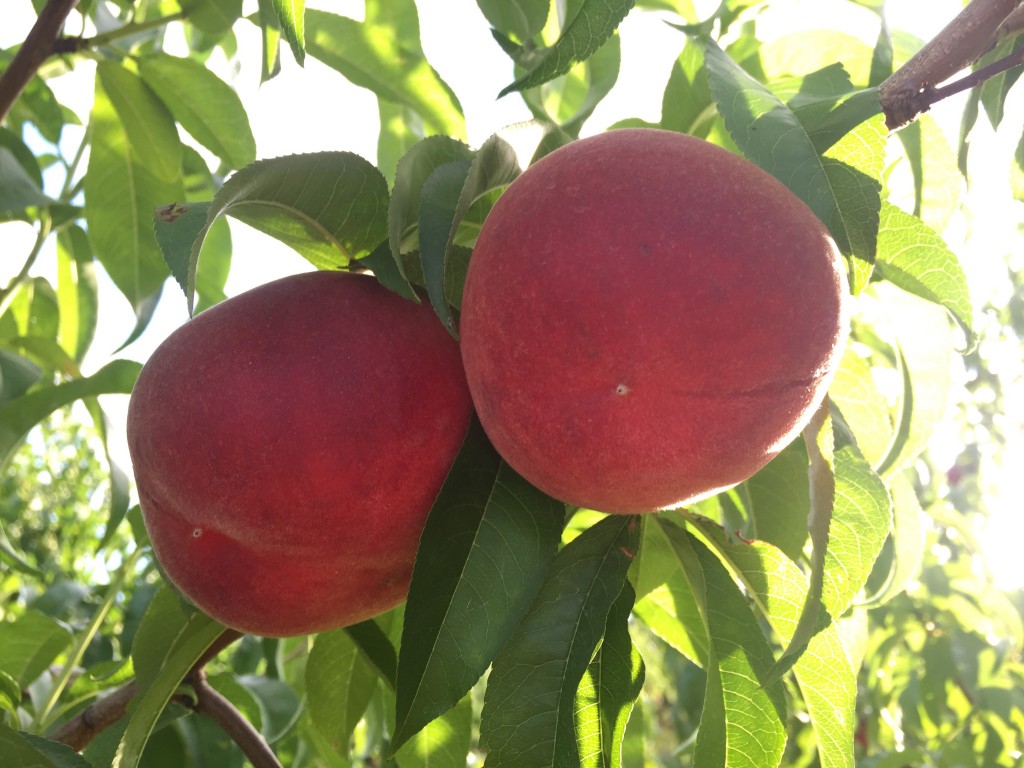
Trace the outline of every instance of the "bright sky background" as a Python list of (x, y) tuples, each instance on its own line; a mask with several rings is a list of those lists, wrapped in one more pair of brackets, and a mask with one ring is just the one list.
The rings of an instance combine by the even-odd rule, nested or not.
[[(284, 50), (282, 75), (259, 86), (260, 39), (256, 26), (236, 25), (239, 47), (237, 64), (214, 55), (210, 65), (237, 88), (250, 118), (260, 158), (321, 150), (349, 150), (375, 162), (378, 125), (375, 95), (355, 86), (309, 56), (301, 70)], [(419, 1), (422, 41), (427, 58), (457, 94), (465, 111), (470, 145), (477, 146), (496, 130), (531, 116), (515, 95), (497, 101), (497, 92), (513, 78), (510, 62), (491, 38), (487, 24), (473, 0), (446, 0), (440, 3)], [(971, 164), (984, 170), (968, 197), (972, 219), (959, 218), (945, 234), (967, 270), (976, 306), (987, 296), (1005, 301), (1008, 284), (1001, 270), (1005, 253), (1022, 242), (1015, 223), (1021, 216), (1012, 203), (1005, 159), (1019, 137), (1024, 111), (1020, 97), (1008, 104), (1007, 131), (974, 140)], [(658, 14), (633, 12), (620, 28), (623, 67), (617, 84), (586, 125), (585, 133), (596, 133), (621, 118), (635, 116), (656, 121), (660, 114), (661, 96), (670, 66), (683, 44), (682, 34), (664, 24)], [(992, 498), (993, 519), (983, 537), (989, 563), (1001, 585), (1024, 585), (1017, 549), (1024, 538), (1024, 472), (1024, 392), (1006, 397), (1012, 434), (999, 475), (985, 479), (999, 493)], [(873, 14), (849, 3), (793, 0), (779, 3), (758, 22), (764, 39), (802, 29), (837, 28), (873, 44), (878, 24)], [(229, 296), (277, 277), (312, 268), (300, 256), (276, 241), (230, 219), (234, 243), (234, 265), (226, 288)], [(101, 322), (84, 371), (89, 374), (105, 363), (135, 322), (129, 306), (106, 278), (100, 282)], [(890, 0), (886, 7), (891, 28), (908, 30), (925, 40), (931, 37), (962, 8), (961, 0)], [(148, 332), (120, 355), (143, 361), (172, 330), (187, 319), (184, 298), (170, 282)], [(80, 58), (74, 75), (49, 82), (59, 98), (86, 122), (92, 99), (92, 65)], [(0, 224), (0, 283), (6, 284), (32, 246), (34, 232), (27, 224)], [(21, 42), (35, 18), (30, 0), (6, 0), (0, 32), (0, 48)], [(932, 111), (955, 143), (962, 100), (951, 100)], [(309, 0), (308, 5), (360, 19), (362, 0)], [(952, 428), (940, 432), (936, 442), (950, 463), (956, 456), (957, 436)], [(1022, 372), (1019, 344), (998, 361), (1007, 373)], [(53, 240), (39, 260), (38, 273), (53, 278)], [(105, 404), (116, 420), (122, 420), (128, 398), (107, 398)], [(113, 447), (125, 467), (129, 465), (121, 426), (112, 432), (122, 439)], [(65, 134), (73, 151), (82, 134), (80, 128), (68, 127)], [(716, 0), (696, 0), (703, 17), (718, 4)], [(168, 39), (168, 51), (184, 56), (183, 41)], [(255, 0), (246, 0), (246, 13), (255, 10)]]

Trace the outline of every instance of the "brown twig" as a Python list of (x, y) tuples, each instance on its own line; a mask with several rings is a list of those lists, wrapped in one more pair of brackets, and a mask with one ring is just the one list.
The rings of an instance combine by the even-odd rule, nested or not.
[[(1001, 26), (1020, 4), (1020, 0), (973, 0), (954, 19), (903, 66), (879, 86), (879, 96), (889, 129), (895, 129), (910, 122), (937, 101), (957, 91), (953, 90), (943, 92), (936, 86), (973, 63), (996, 45)], [(970, 87), (977, 82), (963, 85), (959, 90)]]
[[(130, 701), (139, 692), (137, 682), (133, 680), (104, 697), (94, 702), (47, 736), (52, 740), (66, 744), (77, 751), (81, 751), (100, 733), (120, 720), (125, 714)], [(226, 630), (204, 653), (192, 668), (186, 677), (186, 681), (200, 673), (208, 662), (221, 651), (240, 637), (241, 633), (234, 630)], [(172, 700), (185, 706), (193, 706), (193, 702), (186, 697), (176, 696)]]
[(209, 685), (204, 671), (200, 669), (189, 679), (196, 693), (196, 698), (193, 710), (210, 718), (237, 744), (255, 768), (282, 768), (281, 764), (263, 737), (230, 701)]
[(78, 3), (78, 0), (48, 0), (28, 35), (8, 67), (0, 76), (0, 124), (4, 120), (15, 102), (42, 64), (52, 53), (54, 43), (59, 36), (66, 18)]

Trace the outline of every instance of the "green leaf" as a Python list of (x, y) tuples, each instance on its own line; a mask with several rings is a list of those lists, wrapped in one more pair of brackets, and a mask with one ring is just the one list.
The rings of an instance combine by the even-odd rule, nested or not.
[(656, 522), (664, 528), (696, 600), (707, 630), (709, 645), (707, 689), (694, 755), (695, 765), (725, 768), (763, 768), (780, 764), (786, 741), (785, 723), (786, 713), (785, 696), (781, 683), (763, 684), (773, 661), (770, 647), (745, 598), (722, 564), (702, 543), (667, 519), (659, 517)]
[(495, 134), (488, 139), (474, 155), (471, 162), (461, 160), (449, 163), (434, 170), (422, 187), (420, 210), (420, 257), (427, 289), (436, 313), (449, 331), (455, 334), (454, 320), (448, 306), (459, 307), (469, 258), (453, 246), (459, 227), (475, 201), (487, 192), (504, 187), (517, 177), (521, 171), (513, 148), (500, 135)]
[(13, 153), (4, 146), (0, 146), (0, 213), (12, 213), (20, 211), (32, 206), (46, 206), (54, 201), (44, 195), (38, 183), (28, 175)]
[(629, 635), (628, 622), (634, 599), (634, 591), (628, 581), (609, 611), (603, 642), (590, 664), (577, 692), (575, 724), (581, 759), (581, 768), (621, 768), (625, 729), (634, 705), (641, 692), (645, 676), (644, 662)]
[(436, 313), (449, 332), (455, 335), (455, 322), (449, 307), (446, 270), (450, 248), (456, 228), (455, 216), (461, 192), (466, 181), (471, 162), (468, 158), (445, 163), (434, 170), (423, 184), (420, 194), (419, 228), (420, 260), (429, 297)]
[(879, 240), (878, 270), (885, 279), (907, 291), (946, 308), (961, 327), (967, 338), (967, 347), (972, 349), (976, 341), (976, 334), (973, 327), (973, 310), (966, 276), (955, 254), (948, 249), (941, 237), (919, 219), (888, 203), (882, 207), (882, 222)]
[(964, 181), (959, 169), (957, 158), (938, 123), (929, 115), (923, 114), (896, 133), (909, 166), (909, 179), (892, 173), (888, 180), (890, 188), (889, 199), (922, 219), (929, 227), (938, 232), (944, 231), (953, 216), (960, 207)]
[(566, 22), (556, 43), (541, 53), (537, 64), (526, 74), (518, 78), (499, 93), (499, 98), (513, 92), (535, 87), (568, 72), (575, 63), (584, 61), (592, 55), (610, 38), (633, 5), (635, 0), (582, 0), (575, 16)]
[(244, 107), (236, 92), (201, 63), (192, 59), (175, 57), (161, 52), (137, 59), (139, 75), (167, 107), (174, 118), (200, 143), (232, 168), (241, 168), (256, 160), (256, 146)]
[(273, 4), (274, 0), (258, 0), (259, 11), (258, 22), (260, 27), (262, 48), (261, 53), (261, 85), (279, 74), (281, 67), (280, 46), (281, 28), (277, 12)]
[(710, 92), (702, 47), (695, 42), (688, 40), (683, 50), (673, 65), (662, 99), (661, 128), (706, 138), (712, 124), (718, 113)]
[(203, 242), (213, 222), (222, 214), (229, 214), (253, 227), (286, 243), (317, 267), (323, 269), (343, 266), (370, 253), (386, 236), (386, 214), (388, 203), (386, 183), (378, 170), (356, 154), (346, 152), (322, 152), (258, 161), (237, 172), (224, 184), (211, 203), (184, 203), (165, 206), (155, 212), (157, 235), (174, 276), (185, 292), (191, 312), (194, 301), (196, 267)]
[(842, 230), (836, 239), (842, 250), (852, 256), (851, 287), (855, 294), (860, 292), (867, 284), (876, 260), (882, 185), (880, 181), (885, 159), (886, 133), (882, 117), (861, 123), (857, 128), (847, 133), (829, 148), (822, 161), (825, 172), (837, 202)]
[(494, 662), (487, 686), (480, 728), (480, 744), (488, 753), (487, 763), (490, 768), (549, 768), (553, 765), (576, 765), (579, 759), (574, 723), (575, 695), (603, 633), (610, 608), (622, 589), (627, 571), (639, 544), (639, 520), (633, 516), (610, 516), (590, 528), (559, 551), (531, 609)]
[(396, 754), (396, 761), (401, 768), (465, 768), (471, 745), (473, 714), (471, 698), (467, 696), (437, 719), (428, 724), (407, 742), (402, 747)]
[(369, 702), (377, 683), (377, 676), (351, 637), (342, 629), (318, 634), (306, 665), (305, 678), (308, 708), (315, 726), (339, 755), (347, 758), (349, 751), (349, 741)]
[(136, 699), (123, 736), (117, 748), (111, 768), (138, 768), (146, 745), (171, 697), (189, 671), (213, 643), (226, 631), (224, 627), (204, 614), (197, 612), (186, 613), (179, 602), (177, 614), (171, 619), (172, 613), (165, 602), (160, 610), (167, 612), (160, 625), (170, 631), (157, 642), (144, 642), (144, 647), (140, 647), (140, 634), (136, 635), (132, 652), (140, 685), (140, 693)]
[[(418, 237), (414, 248), (405, 243), (415, 231), (419, 223), (423, 186), (433, 172), (445, 164), (462, 160), (469, 160), (473, 157), (472, 150), (464, 143), (447, 136), (433, 136), (425, 139), (414, 145), (399, 161), (396, 168), (394, 187), (389, 201), (388, 220), (388, 238), (393, 259), (404, 280), (405, 276), (401, 254), (418, 248)], [(407, 292), (401, 293), (412, 299), (416, 296), (410, 285)]]
[(237, 681), (252, 695), (259, 707), (264, 738), (272, 744), (285, 736), (290, 730), (303, 710), (300, 700), (292, 686), (280, 679), (259, 675), (241, 675)]
[(885, 485), (871, 467), (855, 444), (837, 430), (834, 461), (835, 473), (835, 503), (829, 531), (828, 549), (825, 554), (825, 565), (822, 604), (832, 617), (837, 618), (845, 613), (865, 584), (891, 527), (892, 520), (891, 501)]
[[(849, 345), (844, 352), (840, 365), (829, 388), (829, 395), (834, 404), (838, 407), (846, 423), (850, 428), (862, 453), (872, 466), (878, 468), (893, 438), (893, 426), (888, 402), (879, 389), (872, 374), (872, 368), (868, 361), (859, 354), (855, 345)], [(786, 551), (792, 558), (793, 553)]]
[(12, 451), (31, 428), (55, 410), (76, 400), (103, 394), (130, 394), (142, 365), (133, 361), (115, 360), (90, 377), (75, 379), (66, 383), (37, 389), (12, 401), (0, 408), (0, 461)]
[(130, 476), (120, 465), (111, 452), (109, 438), (111, 425), (97, 398), (90, 398), (85, 402), (102, 442), (105, 456), (110, 472), (110, 492), (109, 513), (104, 525), (104, 533), (96, 547), (97, 552), (103, 550), (112, 539), (118, 527), (128, 513), (130, 501)]
[(273, 6), (285, 37), (288, 41), (297, 63), (304, 65), (305, 55), (304, 22), (305, 6), (304, 0), (272, 0)]
[(484, 673), (529, 608), (543, 582), (559, 542), (565, 507), (529, 485), (501, 461), (478, 424), (474, 422), (429, 516), (422, 535), (407, 602), (399, 660), (394, 745), (401, 745), (423, 726), (456, 704)]
[(792, 109), (744, 70), (711, 40), (705, 42), (705, 59), (712, 93), (731, 136), (749, 159), (779, 179), (809, 206), (829, 229), (842, 252), (867, 262), (873, 261), (880, 185), (874, 176), (875, 165), (884, 157), (884, 140), (874, 123), (869, 123), (833, 149), (832, 157), (822, 158), (811, 136)]
[(635, 567), (635, 578), (637, 598), (633, 611), (652, 631), (672, 647), (701, 668), (707, 668), (709, 650), (706, 629), (694, 596), (670, 540), (663, 529), (652, 516), (644, 516), (641, 521), (643, 527), (642, 542)]
[(93, 768), (92, 764), (68, 746), (34, 735), (13, 730), (0, 722), (0, 754), (4, 756), (5, 764), (15, 768)]
[(57, 295), (59, 310), (59, 338), (62, 346), (71, 358), (80, 363), (94, 338), (98, 319), (98, 291), (92, 253), (86, 232), (79, 225), (73, 225), (60, 231), (57, 237), (57, 256), (58, 260)]
[(377, 165), (392, 186), (395, 181), (395, 175), (398, 163), (414, 146), (424, 138), (417, 115), (410, 107), (382, 99), (377, 99), (380, 124), (377, 147)]
[(370, 619), (344, 628), (348, 635), (352, 639), (376, 672), (393, 690), (396, 685), (397, 655), (393, 644), (375, 620)]
[(26, 687), (40, 676), (49, 666), (71, 643), (72, 635), (68, 628), (45, 615), (33, 610), (28, 610), (16, 620), (0, 623), (0, 668), (16, 681), (19, 687), (18, 698), (20, 703), (20, 688)]
[(421, 118), (427, 132), (466, 138), (466, 129), (461, 106), (452, 91), (425, 59), (420, 42), (418, 17), (414, 0), (372, 0), (367, 3), (366, 21), (362, 22), (313, 9), (306, 10), (308, 53), (339, 72), (354, 84), (371, 90), (381, 98), (411, 107)]
[(901, 594), (909, 581), (919, 575), (926, 551), (926, 531), (923, 511), (913, 485), (904, 472), (887, 477), (893, 505), (893, 525), (889, 541), (878, 562), (886, 566), (882, 583), (869, 599), (871, 605), (881, 605)]
[(934, 304), (923, 300), (885, 283), (876, 283), (871, 287), (880, 300), (874, 329), (884, 337), (891, 340), (897, 349), (900, 379), (902, 386), (898, 411), (899, 415), (892, 443), (878, 467), (879, 474), (887, 475), (903, 469), (925, 449), (937, 424), (941, 423), (947, 412), (951, 387), (952, 346), (947, 311)]
[(178, 0), (179, 5), (190, 23), (200, 30), (212, 36), (217, 37), (229, 31), (234, 24), (242, 16), (242, 0)]
[[(844, 650), (837, 627), (833, 625), (815, 635), (792, 668), (810, 716), (818, 740), (818, 755), (823, 768), (853, 768), (853, 737), (856, 724), (856, 676)], [(771, 545), (755, 541), (744, 543), (729, 540), (720, 527), (708, 521), (696, 520), (695, 524), (703, 537), (737, 577), (783, 643), (789, 643), (794, 639), (808, 588), (807, 578), (794, 563)]]
[[(6, 710), (6, 712), (16, 717), (18, 716), (18, 710), (22, 702), (22, 691), (21, 686), (15, 678), (1, 668), (0, 670), (0, 710)], [(0, 723), (4, 720), (2, 713), (0, 713)]]
[(810, 509), (810, 501), (807, 482), (808, 458), (803, 441), (795, 440), (762, 469), (745, 482), (749, 503), (749, 530), (744, 533), (749, 538), (763, 540), (776, 546), (794, 560), (800, 560), (808, 534), (807, 522)]
[[(98, 78), (91, 120), (90, 156), (84, 183), (87, 229), (92, 249), (117, 287), (129, 299), (141, 319), (146, 301), (160, 290), (169, 272), (153, 236), (152, 211), (159, 205), (185, 198), (180, 170), (181, 148), (171, 117), (147, 88), (130, 73), (115, 65), (110, 65), (114, 74), (106, 79), (137, 87), (125, 88), (120, 98), (127, 103), (123, 108), (136, 116), (130, 122), (136, 135), (130, 136)], [(169, 174), (177, 162), (177, 177), (162, 178), (151, 166)], [(135, 142), (143, 144), (148, 159), (144, 162)], [(139, 103), (132, 106), (133, 97), (139, 97)], [(157, 126), (152, 136), (146, 133)]]
[(551, 5), (550, 0), (477, 0), (477, 5), (489, 23), (496, 29), (506, 35), (513, 35), (522, 43), (531, 40), (544, 29)]
[(621, 63), (621, 45), (618, 35), (613, 35), (587, 59), (572, 66), (567, 73), (544, 84), (539, 91), (527, 91), (522, 94), (537, 118), (543, 121), (555, 121), (569, 136), (577, 137), (583, 124), (592, 114), (617, 81)]

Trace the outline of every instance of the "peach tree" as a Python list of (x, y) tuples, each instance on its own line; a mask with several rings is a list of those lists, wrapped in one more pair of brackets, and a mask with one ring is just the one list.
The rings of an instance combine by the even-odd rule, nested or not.
[[(0, 563), (0, 764), (29, 768), (157, 768), (161, 766), (552, 766), (1017, 766), (1024, 749), (1024, 594), (997, 589), (986, 572), (975, 529), (985, 514), (984, 478), (1013, 424), (1004, 416), (1013, 379), (998, 352), (1019, 347), (1024, 328), (1024, 279), (1007, 265), (999, 294), (972, 297), (960, 256), (970, 251), (966, 184), (985, 176), (971, 144), (1010, 134), (1008, 195), (1024, 196), (1024, 144), (1013, 118), (1024, 15), (1015, 0), (973, 0), (930, 42), (892, 25), (883, 0), (829, 0), (836, 22), (817, 29), (798, 25), (794, 0), (481, 0), (432, 6), (407, 0), (368, 0), (352, 15), (274, 0), (33, 0), (36, 23), (0, 55), (0, 231), (7, 271), (0, 292)], [(437, 393), (416, 388), (422, 343), (454, 346), (475, 247), (530, 240), (487, 285), (511, 316), (530, 314), (522, 343), (544, 343), (533, 296), (553, 283), (558, 251), (533, 259), (534, 247), (566, 234), (557, 219), (516, 220), (488, 241), (507, 189), (580, 138), (618, 129), (691, 135), (769, 179), (781, 209), (804, 211), (842, 272), (843, 332), (826, 329), (834, 361), (800, 424), (757, 465), (663, 510), (585, 509), (544, 492), (478, 420), (459, 428), (404, 559), (400, 595), (359, 594), (349, 557), (388, 551), (388, 527), (360, 529), (301, 504), (337, 466), (346, 479), (329, 512), (350, 503), (360, 516), (374, 514), (416, 474), (404, 452), (413, 427), (376, 441), (374, 416), (362, 441), (334, 454), (325, 435), (383, 390), (402, 389), (417, 423), (437, 421)], [(337, 388), (351, 361), (389, 345), (361, 331), (389, 312), (368, 307), (322, 321), (313, 293), (290, 295), (283, 314), (253, 314), (226, 326), (228, 274), (257, 269), (251, 253), (232, 253), (232, 218), (290, 247), (317, 270), (344, 271), (417, 316), (383, 385)], [(226, 60), (255, 82), (287, 77), (300, 90), (307, 59), (374, 95), (378, 113), (339, 115), (336, 149), (303, 153), (303, 115), (292, 115), (293, 155), (260, 157), (244, 101), (216, 71)], [(483, 21), (508, 67), (483, 73), (497, 99), (521, 100), (527, 119), (469, 143), (474, 114), (427, 59), (419, 15), (444, 14), (444, 46), (459, 47), (461, 16)], [(712, 323), (739, 316), (733, 338), (774, 342), (775, 313), (816, 323), (822, 283), (790, 263), (714, 286)], [(131, 352), (167, 301), (196, 314), (181, 329), (220, 328), (178, 343), (173, 360), (148, 369), (145, 443), (163, 463), (125, 462), (123, 405), (143, 369)], [(200, 523), (169, 544), (152, 516), (154, 485), (165, 498), (193, 495), (239, 511), (247, 542), (273, 554), (248, 561), (229, 547), (182, 555)], [(774, 346), (752, 343), (698, 394), (715, 405), (689, 444), (658, 445), (667, 454), (717, 449), (721, 424), (742, 410), (750, 425), (729, 434), (730, 447), (751, 450), (760, 409), (740, 404)], [(612, 105), (630, 37), (652, 20), (675, 40), (670, 67), (642, 75), (663, 93), (658, 119)], [(773, 216), (692, 196), (685, 214), (714, 231), (743, 232), (753, 262), (772, 237)], [(601, 279), (585, 261), (560, 272), (551, 305), (574, 307), (549, 327), (585, 348), (569, 322), (593, 303), (567, 300)], [(586, 204), (645, 163), (605, 167), (601, 190), (552, 186), (544, 211)], [(280, 624), (342, 594), (376, 607), (352, 620)], [(629, 205), (650, 249), (673, 205), (657, 186), (650, 205)], [(594, 421), (575, 417), (557, 425), (567, 444), (622, 448)], [(132, 307), (136, 323), (109, 345), (97, 332), (109, 311), (107, 285)], [(346, 147), (344, 122), (380, 122), (376, 158)], [(78, 114), (56, 96), (60, 78), (90, 84), (91, 108)], [(572, 408), (584, 395), (547, 359), (542, 380)], [(639, 483), (646, 446), (664, 436), (653, 428), (629, 437)], [(620, 327), (632, 296), (622, 290), (597, 323)], [(257, 346), (271, 367), (232, 391)], [(10, 252), (4, 229), (32, 226), (28, 253)], [(619, 237), (615, 205), (597, 211), (594, 231)], [(238, 38), (259, 30), (259, 58), (237, 58)], [(244, 627), (216, 603), (218, 592), (258, 620)], [(626, 255), (599, 265), (622, 281), (637, 271)], [(697, 278), (665, 275), (669, 303)], [(652, 346), (665, 323), (639, 329), (636, 347)], [(310, 373), (333, 353), (340, 363), (318, 379)], [(605, 393), (625, 399), (635, 388), (623, 380)], [(569, 463), (548, 459), (540, 469), (557, 476)], [(236, 428), (218, 419), (246, 405)], [(953, 462), (936, 446), (953, 433)], [(869, 39), (841, 27), (855, 17)]]

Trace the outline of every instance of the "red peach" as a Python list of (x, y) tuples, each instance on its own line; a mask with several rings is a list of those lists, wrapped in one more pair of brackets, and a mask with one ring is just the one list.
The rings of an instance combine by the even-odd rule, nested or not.
[(428, 303), (414, 304), (384, 289), (370, 276), (318, 271), (277, 280), (226, 301), (197, 316), (168, 337), (143, 368), (129, 404), (128, 438), (143, 514), (156, 557), (170, 580), (197, 606), (226, 625), (245, 632), (271, 636), (304, 634), (355, 623), (393, 607), (406, 597), (414, 558), (424, 521), (467, 432), (472, 410), (456, 343), (436, 319)]
[(806, 205), (776, 179), (739, 156), (694, 137), (660, 130), (625, 128), (575, 142), (542, 158), (512, 183), (487, 217), (469, 264), (460, 324), (463, 360), (475, 407), (490, 439), (509, 464), (537, 487), (568, 503), (614, 513), (645, 512), (687, 503), (741, 482), (762, 467), (799, 433), (825, 394), (846, 337), (844, 263), (825, 227)]

